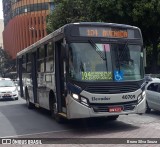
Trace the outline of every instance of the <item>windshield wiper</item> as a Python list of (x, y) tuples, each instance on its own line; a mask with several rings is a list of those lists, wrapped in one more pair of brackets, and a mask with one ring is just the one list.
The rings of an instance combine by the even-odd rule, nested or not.
[[(121, 57), (124, 57), (125, 53), (127, 49), (128, 41), (126, 42), (121, 54), (118, 52), (120, 52), (118, 47), (117, 45), (116, 49), (117, 63), (115, 63), (119, 65), (115, 66), (118, 68), (119, 73), (121, 69), (121, 67), (120, 69), (121, 65), (122, 62), (121, 62), (123, 58)], [(125, 56), (125, 58), (126, 58), (126, 57)], [(117, 67), (117, 66), (118, 66), (119, 67)]]
[(99, 55), (103, 60), (107, 60), (106, 59), (105, 53), (104, 55), (94, 41), (90, 39), (91, 40), (88, 40), (91, 45), (93, 48)]
[(117, 66), (117, 61), (116, 63), (116, 69), (117, 67), (119, 72), (120, 72), (120, 61), (119, 54), (118, 45), (116, 48), (116, 55), (118, 59), (118, 61), (117, 59), (118, 63), (118, 68)]
[[(126, 42), (121, 54), (120, 53), (119, 61), (122, 61), (120, 60), (124, 58), (121, 57), (124, 57), (126, 50), (127, 52), (128, 41)], [(125, 58), (126, 58), (126, 57), (125, 56)]]
[(104, 61), (105, 59), (106, 65), (106, 70), (108, 71), (107, 59), (105, 51), (103, 54), (102, 52), (93, 40), (89, 39), (91, 40), (88, 40), (91, 45), (93, 48)]

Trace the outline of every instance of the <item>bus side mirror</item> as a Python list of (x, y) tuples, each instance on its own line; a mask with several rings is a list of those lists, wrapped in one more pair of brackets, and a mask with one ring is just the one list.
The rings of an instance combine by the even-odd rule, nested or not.
[(64, 59), (68, 59), (68, 53), (69, 49), (68, 44), (63, 44), (62, 42), (61, 47), (62, 52), (62, 56)]

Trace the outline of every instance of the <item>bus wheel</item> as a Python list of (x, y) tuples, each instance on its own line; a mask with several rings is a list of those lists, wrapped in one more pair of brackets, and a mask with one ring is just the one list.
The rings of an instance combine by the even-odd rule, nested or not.
[(54, 102), (50, 105), (51, 114), (52, 118), (58, 122), (59, 123), (64, 123), (65, 122), (64, 118), (62, 118), (59, 114), (58, 116), (57, 104), (58, 103)]
[(150, 113), (151, 111), (151, 109), (149, 107), (147, 101), (146, 104), (146, 113)]
[(34, 108), (34, 104), (31, 103), (30, 100), (28, 92), (26, 92), (26, 102), (28, 109), (30, 109)]
[(112, 121), (116, 120), (119, 116), (120, 115), (116, 115), (114, 116), (108, 116), (107, 119)]

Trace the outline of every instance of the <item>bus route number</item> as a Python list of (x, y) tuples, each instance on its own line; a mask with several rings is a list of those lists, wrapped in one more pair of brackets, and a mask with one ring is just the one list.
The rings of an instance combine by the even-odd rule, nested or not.
[(98, 36), (98, 31), (95, 29), (88, 29), (87, 31), (87, 35), (90, 36)]

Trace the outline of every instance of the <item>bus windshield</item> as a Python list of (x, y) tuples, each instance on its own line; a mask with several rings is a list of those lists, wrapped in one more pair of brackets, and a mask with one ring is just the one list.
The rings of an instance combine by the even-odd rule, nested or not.
[(138, 80), (142, 79), (144, 75), (143, 70), (143, 55), (142, 46), (133, 44), (125, 43), (127, 44), (105, 44), (90, 42), (86, 43), (72, 43), (70, 44), (69, 55), (69, 76), (72, 80), (83, 81), (123, 81), (134, 80)]

